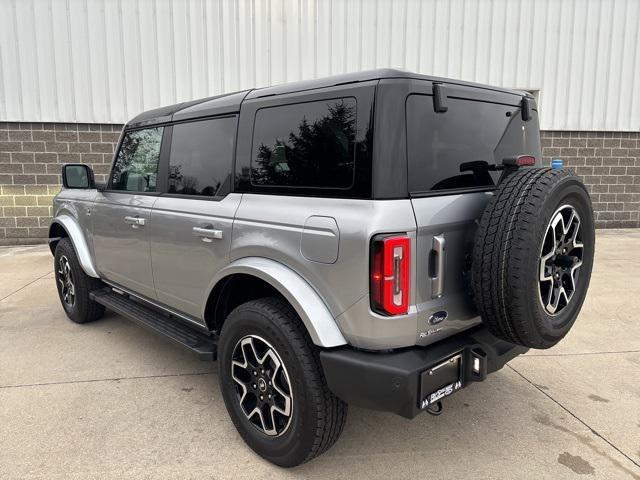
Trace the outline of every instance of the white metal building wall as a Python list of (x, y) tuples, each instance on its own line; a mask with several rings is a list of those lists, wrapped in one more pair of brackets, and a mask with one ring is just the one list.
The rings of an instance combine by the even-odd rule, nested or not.
[(540, 90), (542, 129), (631, 131), (640, 129), (640, 0), (193, 0), (0, 0), (0, 121), (123, 122), (140, 111), (167, 104), (248, 88), (385, 66), (515, 88)]

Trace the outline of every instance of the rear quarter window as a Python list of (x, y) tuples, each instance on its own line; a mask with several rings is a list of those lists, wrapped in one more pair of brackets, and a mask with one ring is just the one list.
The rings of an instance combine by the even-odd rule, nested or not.
[(349, 189), (354, 184), (356, 124), (356, 99), (348, 97), (262, 108), (256, 112), (253, 136), (250, 179), (253, 186), (304, 188), (317, 189)]
[(493, 189), (501, 172), (491, 171), (490, 167), (501, 163), (504, 158), (527, 154), (541, 160), (538, 119), (536, 111), (528, 122), (521, 120), (520, 107), (466, 99), (447, 98), (448, 112), (435, 114), (431, 95), (409, 95), (406, 102), (408, 175), (409, 192), (415, 194), (467, 190)]

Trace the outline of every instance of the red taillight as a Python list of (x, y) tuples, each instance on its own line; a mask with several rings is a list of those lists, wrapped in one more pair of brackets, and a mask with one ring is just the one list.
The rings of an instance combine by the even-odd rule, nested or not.
[(410, 275), (410, 239), (407, 235), (377, 236), (372, 243), (371, 282), (371, 302), (373, 310), (383, 314), (392, 315), (399, 315), (408, 313), (409, 303)]

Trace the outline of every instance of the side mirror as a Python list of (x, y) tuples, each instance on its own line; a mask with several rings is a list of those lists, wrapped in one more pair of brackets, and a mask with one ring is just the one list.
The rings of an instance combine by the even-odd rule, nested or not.
[(75, 189), (90, 189), (95, 188), (95, 184), (93, 171), (88, 165), (82, 164), (64, 164), (62, 170), (62, 179), (64, 188)]

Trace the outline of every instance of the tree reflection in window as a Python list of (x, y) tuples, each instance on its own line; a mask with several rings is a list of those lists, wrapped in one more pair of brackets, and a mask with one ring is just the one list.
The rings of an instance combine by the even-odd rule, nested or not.
[(111, 189), (116, 190), (143, 192), (154, 192), (156, 188), (159, 155), (162, 137), (163, 127), (157, 127), (132, 131), (125, 134), (113, 169)]
[(183, 165), (169, 165), (169, 175), (168, 192), (186, 195), (191, 195), (214, 196), (221, 186), (221, 181), (215, 181), (215, 185), (199, 186), (200, 180), (196, 177), (192, 175), (186, 175), (182, 173)]
[(254, 142), (254, 162), (251, 178), (253, 184), (304, 187), (350, 188), (353, 183), (354, 163), (354, 148), (356, 132), (356, 101), (350, 98), (335, 100), (303, 103), (259, 110), (256, 116), (256, 124)]

